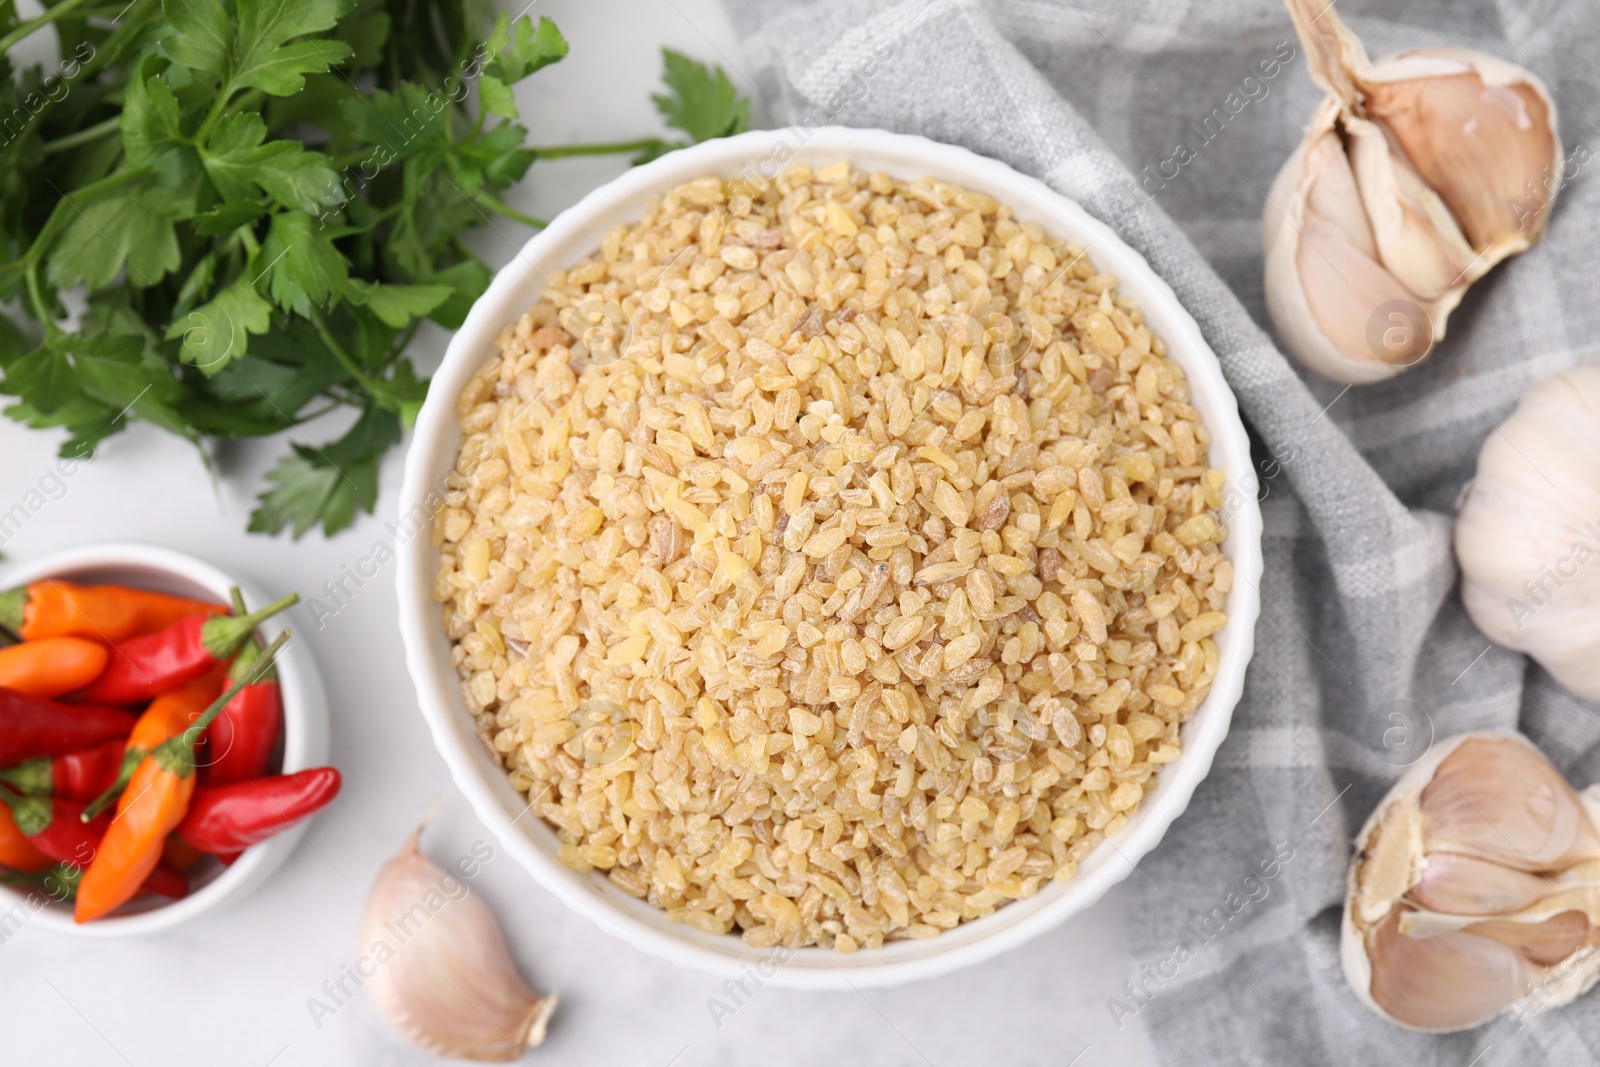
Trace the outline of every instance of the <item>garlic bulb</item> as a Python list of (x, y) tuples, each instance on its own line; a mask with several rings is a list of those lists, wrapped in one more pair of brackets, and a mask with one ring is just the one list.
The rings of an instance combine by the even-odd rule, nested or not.
[(1273, 182), (1263, 214), (1266, 298), (1273, 323), (1288, 352), (1325, 377), (1356, 384), (1384, 380), (1421, 361), (1445, 333), (1446, 321), (1470, 284), (1506, 257), (1529, 247), (1541, 236), (1560, 167), (1554, 103), (1539, 78), (1494, 56), (1458, 48), (1418, 49), (1373, 61), (1326, 0), (1285, 0), (1309, 56), (1310, 76), (1327, 93), (1298, 147)]
[(1455, 526), (1455, 547), (1462, 574), (1462, 601), (1477, 626), (1497, 644), (1529, 654), (1575, 695), (1600, 701), (1600, 513), (1600, 368), (1584, 365), (1543, 380), (1525, 393), (1514, 412), (1482, 444), (1475, 479), (1470, 485)]
[(1369, 1007), (1407, 1028), (1436, 1032), (1468, 1029), (1510, 1009), (1531, 1013), (1566, 1004), (1592, 986), (1600, 975), (1600, 833), (1596, 829), (1600, 806), (1588, 793), (1579, 796), (1528, 740), (1510, 731), (1458, 735), (1438, 745), (1396, 784), (1361, 830), (1349, 874), (1341, 937), (1341, 958), (1347, 982)]
[(380, 1014), (398, 1032), (423, 1050), (442, 1056), (485, 1062), (505, 1062), (518, 1059), (524, 1050), (541, 1044), (557, 997), (540, 997), (526, 985), (513, 963), (494, 915), (458, 876), (435, 865), (417, 849), (423, 826), (418, 827), (400, 852), (380, 872), (370, 892), (361, 925), (361, 944), (377, 973), (365, 983)]

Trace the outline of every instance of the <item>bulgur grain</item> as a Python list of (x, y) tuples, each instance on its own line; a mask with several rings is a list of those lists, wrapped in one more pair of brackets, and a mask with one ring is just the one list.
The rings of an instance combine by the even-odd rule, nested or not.
[(441, 565), (435, 588), (466, 700), (489, 747), (563, 843), (560, 857), (704, 932), (739, 932), (749, 945), (819, 945), (845, 952), (936, 934), (1075, 875), (1079, 861), (1123, 825), (1180, 750), (1180, 729), (1209, 691), (1232, 568), (1220, 552), (1222, 472), (1204, 466), (1210, 438), (1163, 343), (1085, 254), (981, 194), (929, 179), (906, 182), (839, 163), (818, 171), (800, 165), (765, 183), (702, 178), (652, 201), (639, 224), (612, 230), (598, 256), (560, 272), (459, 398), (463, 448), (434, 532)]

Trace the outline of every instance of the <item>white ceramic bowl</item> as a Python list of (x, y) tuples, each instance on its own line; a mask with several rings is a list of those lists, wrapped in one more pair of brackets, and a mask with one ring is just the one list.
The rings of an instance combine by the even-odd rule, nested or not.
[[(494, 354), (496, 336), (535, 302), (542, 287), (540, 271), (567, 267), (594, 253), (611, 226), (637, 221), (649, 197), (703, 174), (771, 176), (792, 162), (819, 165), (842, 160), (909, 179), (932, 175), (993, 196), (1052, 233), (1086, 246), (1098, 269), (1114, 273), (1189, 376), (1194, 403), (1214, 436), (1211, 463), (1227, 470), (1227, 552), (1238, 576), (1228, 601), (1229, 624), (1217, 637), (1222, 660), (1210, 696), (1183, 730), (1184, 753), (1160, 772), (1160, 785), (1109, 848), (1100, 848), (1080, 865), (1078, 877), (929, 940), (911, 940), (846, 955), (823, 949), (800, 949), (764, 981), (805, 989), (884, 985), (941, 974), (1011, 948), (1092, 905), (1158, 842), (1209, 769), (1241, 692), (1259, 605), (1261, 519), (1255, 497), (1249, 446), (1232, 393), (1195, 322), (1165, 282), (1106, 226), (1039, 181), (963, 149), (877, 130), (835, 129), (755, 131), (682, 150), (624, 174), (563, 213), (500, 271), (452, 340), (429, 390), (407, 458), (400, 514), (425, 518), (453, 464), (460, 443), (455, 400), (468, 379)], [(748, 947), (736, 936), (706, 934), (667, 920), (664, 913), (624, 893), (599, 874), (579, 874), (559, 862), (557, 834), (538, 819), (514, 820), (526, 806), (481, 745), (463, 705), (433, 596), (438, 554), (425, 533), (403, 543), (398, 571), (400, 618), (409, 667), (438, 747), (481, 819), (544, 886), (606, 930), (647, 952), (684, 965), (731, 977), (760, 963), (766, 976), (774, 950)]]
[[(244, 895), (267, 880), (294, 850), (302, 835), (289, 829), (249, 849), (229, 868), (208, 859), (193, 878), (190, 895), (176, 902), (145, 895), (110, 916), (81, 925), (74, 923), (70, 904), (44, 904), (16, 889), (0, 886), (0, 920), (24, 912), (32, 917), (22, 921), (58, 932), (89, 938), (138, 936), (168, 929)], [(228, 602), (230, 585), (239, 585), (250, 607), (268, 604), (273, 597), (199, 559), (171, 549), (141, 543), (123, 542), (82, 545), (0, 567), (0, 589), (8, 589), (49, 577), (84, 583), (113, 582), (188, 597)], [(326, 764), (329, 746), (327, 701), (313, 658), (301, 643), (291, 638), (276, 658), (283, 708), (283, 774)], [(284, 626), (282, 614), (265, 622), (258, 632), (269, 642)]]

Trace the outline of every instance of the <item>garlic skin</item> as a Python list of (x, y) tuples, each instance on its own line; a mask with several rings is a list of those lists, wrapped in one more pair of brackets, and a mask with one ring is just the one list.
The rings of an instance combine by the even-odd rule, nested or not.
[(424, 826), (417, 827), (400, 852), (381, 869), (371, 889), (361, 923), (361, 949), (377, 961), (377, 973), (365, 984), (380, 1015), (399, 1033), (420, 1048), (440, 1056), (484, 1062), (510, 1062), (541, 1043), (558, 998), (535, 994), (519, 975), (492, 911), (455, 876), (440, 868), (419, 852), (418, 843)]
[(1439, 743), (1394, 786), (1362, 828), (1349, 872), (1341, 932), (1341, 961), (1347, 982), (1366, 1006), (1405, 1028), (1436, 1033), (1470, 1029), (1510, 1009), (1531, 1014), (1569, 1003), (1600, 979), (1600, 803), (1588, 792), (1578, 795), (1528, 740), (1509, 730), (1462, 734)]
[(1456, 556), (1462, 571), (1462, 601), (1476, 625), (1496, 644), (1531, 655), (1565, 688), (1585, 699), (1600, 700), (1600, 433), (1600, 368), (1582, 365), (1541, 381), (1526, 392), (1512, 414), (1483, 442), (1476, 473), (1458, 515), (1454, 535)]
[[(1555, 107), (1538, 77), (1494, 56), (1458, 48), (1415, 49), (1373, 61), (1326, 0), (1284, 0), (1309, 55), (1310, 77), (1327, 95), (1313, 116), (1300, 146), (1278, 171), (1263, 211), (1266, 298), (1271, 319), (1287, 351), (1315, 372), (1338, 381), (1360, 384), (1386, 380), (1424, 359), (1445, 332), (1448, 318), (1472, 283), (1509, 255), (1525, 250), (1541, 237), (1560, 171)], [(1551, 191), (1523, 210), (1528, 189)]]

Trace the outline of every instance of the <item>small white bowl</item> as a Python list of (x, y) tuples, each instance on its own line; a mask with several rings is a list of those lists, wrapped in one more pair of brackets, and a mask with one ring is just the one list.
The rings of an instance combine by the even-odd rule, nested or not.
[[(45, 929), (87, 938), (130, 937), (163, 931), (243, 896), (267, 880), (294, 850), (302, 836), (290, 829), (246, 850), (229, 868), (209, 860), (187, 897), (173, 902), (147, 894), (107, 917), (84, 924), (75, 924), (70, 904), (40, 902), (22, 890), (0, 886), (0, 916), (11, 912), (15, 904), (34, 911), (31, 921)], [(265, 605), (275, 598), (195, 557), (167, 548), (130, 541), (82, 545), (0, 567), (0, 591), (46, 578), (68, 579), (83, 584), (116, 583), (182, 596), (228, 603), (230, 586), (239, 585), (250, 607)], [(312, 656), (292, 637), (275, 659), (283, 707), (282, 774), (326, 764), (329, 748), (327, 699)], [(267, 642), (285, 627), (282, 614), (266, 621), (258, 631)]]
[[(540, 883), (606, 930), (644, 951), (690, 967), (732, 977), (760, 965), (763, 981), (782, 986), (827, 989), (894, 984), (949, 972), (1018, 945), (1092, 905), (1158, 842), (1210, 768), (1243, 687), (1259, 605), (1261, 521), (1248, 442), (1232, 392), (1194, 320), (1162, 279), (1105, 225), (1039, 181), (961, 148), (877, 130), (834, 128), (757, 131), (680, 150), (607, 183), (564, 212), (502, 269), (456, 333), (431, 384), (408, 454), (399, 512), (422, 528), (399, 549), (399, 613), (408, 664), (439, 750), (479, 816)], [(456, 397), (473, 374), (494, 354), (496, 335), (535, 303), (543, 286), (541, 271), (568, 267), (595, 252), (611, 226), (638, 221), (649, 197), (705, 174), (771, 176), (793, 163), (827, 164), (841, 160), (908, 179), (931, 176), (989, 194), (1055, 235), (1086, 246), (1098, 269), (1114, 273), (1188, 376), (1195, 404), (1213, 435), (1211, 463), (1226, 470), (1227, 553), (1237, 577), (1228, 601), (1229, 623), (1217, 637), (1221, 662), (1210, 695), (1183, 730), (1184, 754), (1160, 772), (1159, 786), (1108, 848), (1098, 849), (1080, 864), (1078, 877), (928, 940), (908, 940), (848, 955), (814, 947), (786, 954), (747, 946), (736, 936), (707, 934), (668, 920), (665, 913), (625, 893), (599, 874), (579, 874), (559, 862), (557, 834), (539, 819), (520, 819), (526, 804), (486, 752), (464, 707), (432, 591), (439, 558), (426, 529), (459, 447)]]

